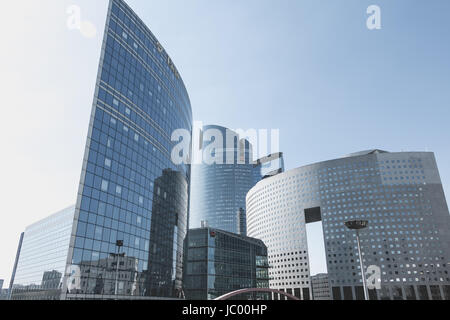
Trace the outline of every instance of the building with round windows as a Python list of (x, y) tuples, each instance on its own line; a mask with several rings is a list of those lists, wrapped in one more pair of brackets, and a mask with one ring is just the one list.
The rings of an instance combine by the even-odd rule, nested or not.
[(246, 199), (247, 221), (247, 232), (249, 236), (263, 240), (267, 247), (270, 270), (270, 288), (282, 290), (303, 299), (312, 298), (306, 227), (308, 223), (322, 221), (323, 233), (331, 298), (335, 300), (355, 300), (364, 299), (364, 294), (355, 232), (346, 228), (344, 222), (351, 220), (368, 220), (369, 226), (360, 232), (363, 264), (366, 271), (379, 270), (379, 274), (369, 272), (369, 298), (376, 300), (429, 300), (450, 299), (450, 217), (434, 154), (429, 152), (408, 152), (392, 153), (380, 150), (370, 150), (349, 155), (341, 158), (300, 167), (261, 181), (248, 192)]

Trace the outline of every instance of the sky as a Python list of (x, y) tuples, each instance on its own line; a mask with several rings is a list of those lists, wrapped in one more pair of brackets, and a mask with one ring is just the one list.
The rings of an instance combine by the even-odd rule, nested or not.
[[(450, 1), (367, 0), (128, 0), (129, 4), (154, 33), (174, 61), (188, 90), (195, 120), (236, 129), (280, 129), (280, 149), (284, 152), (286, 170), (358, 151), (376, 148), (391, 151), (435, 151), (446, 195), (450, 194), (450, 158), (448, 121), (450, 117), (450, 23), (448, 18)], [(2, 118), (0, 137), (2, 152), (0, 159), (0, 210), (2, 215), (0, 238), (0, 278), (9, 283), (20, 233), (30, 224), (75, 203), (94, 90), (108, 0), (15, 0), (4, 4), (0, 13), (0, 30), (3, 42), (0, 54), (0, 90)], [(88, 33), (68, 27), (67, 9), (72, 5), (80, 7), (82, 21), (89, 21)], [(367, 7), (374, 4), (381, 8), (381, 30), (367, 30)], [(311, 257), (312, 273), (322, 271), (324, 267), (319, 256)], [(311, 241), (320, 243), (320, 239), (314, 236)]]

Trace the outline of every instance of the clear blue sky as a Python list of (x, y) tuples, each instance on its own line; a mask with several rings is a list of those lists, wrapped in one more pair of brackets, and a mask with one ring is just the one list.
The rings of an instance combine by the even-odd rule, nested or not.
[[(391, 151), (435, 151), (447, 192), (450, 185), (450, 131), (447, 126), (450, 119), (450, 1), (370, 0), (321, 1), (316, 0), (304, 1), (298, 0), (266, 1), (257, 0), (171, 1), (162, 5), (160, 1), (129, 0), (130, 5), (138, 12), (164, 45), (179, 69), (188, 89), (194, 112), (194, 118), (209, 123), (217, 123), (233, 128), (280, 128), (281, 148), (285, 153), (287, 169), (361, 150), (379, 148)], [(380, 5), (382, 12), (382, 30), (370, 31), (366, 28), (366, 8), (372, 4)]]
[[(231, 128), (280, 129), (281, 150), (285, 152), (285, 162), (288, 169), (366, 149), (379, 148), (391, 151), (435, 151), (446, 193), (450, 195), (450, 132), (448, 128), (450, 116), (450, 1), (374, 0), (266, 0), (127, 0), (131, 7), (138, 13), (164, 46), (177, 66), (189, 92), (195, 119), (208, 124), (220, 124)], [(0, 57), (3, 119), (8, 119), (0, 130), (4, 157), (0, 161), (2, 203), (0, 207), (3, 217), (9, 217), (1, 223), (0, 241), (5, 257), (0, 264), (0, 277), (9, 280), (19, 233), (29, 224), (75, 202), (100, 50), (107, 5), (107, 0), (21, 0), (5, 4), (0, 17), (0, 30), (9, 50), (2, 50)], [(95, 38), (88, 39), (66, 28), (66, 8), (73, 3), (81, 7), (83, 18), (91, 21), (99, 31)], [(374, 3), (382, 9), (382, 30), (370, 31), (366, 28), (366, 8)]]
[[(166, 48), (179, 68), (191, 98), (195, 119), (210, 123), (216, 123), (232, 128), (280, 129), (281, 150), (285, 152), (287, 169), (315, 162), (334, 158), (353, 152), (374, 148), (396, 151), (435, 151), (447, 195), (450, 187), (450, 132), (449, 128), (450, 112), (450, 1), (379, 1), (349, 0), (345, 1), (323, 0), (245, 1), (229, 0), (225, 1), (182, 1), (169, 1), (170, 5), (162, 7), (156, 2), (129, 1), (131, 5), (140, 13)], [(321, 223), (308, 226), (308, 236), (312, 274), (326, 271)], [(367, 7), (373, 4), (380, 6), (382, 14), (382, 30), (370, 31), (366, 28)]]

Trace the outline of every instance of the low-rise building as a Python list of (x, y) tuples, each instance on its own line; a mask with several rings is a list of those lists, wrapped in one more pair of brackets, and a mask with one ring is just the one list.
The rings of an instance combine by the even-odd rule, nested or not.
[(328, 278), (328, 274), (324, 273), (322, 273), (311, 277), (312, 290), (313, 300), (331, 300), (331, 296), (329, 286)]
[[(185, 244), (187, 246), (184, 273), (184, 292), (187, 300), (211, 300), (231, 292), (242, 289), (259, 288), (269, 288), (269, 282), (267, 252), (267, 248), (261, 240), (244, 236), (213, 228), (190, 229)], [(241, 300), (256, 299), (268, 299), (268, 293), (250, 293), (236, 298)]]

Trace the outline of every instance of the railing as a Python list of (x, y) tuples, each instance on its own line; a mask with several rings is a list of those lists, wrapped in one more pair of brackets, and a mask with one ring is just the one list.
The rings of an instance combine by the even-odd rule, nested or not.
[(292, 295), (285, 292), (274, 289), (264, 288), (252, 288), (248, 289), (242, 289), (232, 292), (226, 294), (219, 297), (213, 300), (227, 300), (238, 295), (248, 293), (270, 293), (279, 294), (288, 298), (288, 300), (300, 300), (300, 299)]

